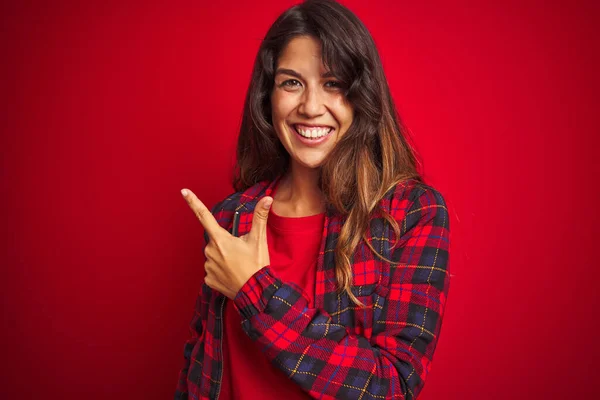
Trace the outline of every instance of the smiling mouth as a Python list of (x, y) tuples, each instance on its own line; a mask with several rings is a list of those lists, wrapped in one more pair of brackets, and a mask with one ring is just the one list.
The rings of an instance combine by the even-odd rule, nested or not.
[(309, 127), (298, 124), (291, 125), (296, 132), (296, 133), (301, 136), (307, 139), (319, 139), (331, 133), (334, 129), (333, 127), (325, 126), (313, 127)]

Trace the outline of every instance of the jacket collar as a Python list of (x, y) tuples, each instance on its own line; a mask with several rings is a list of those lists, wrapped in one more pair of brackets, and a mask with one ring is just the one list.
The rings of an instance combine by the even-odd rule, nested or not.
[(236, 208), (236, 211), (245, 212), (253, 212), (257, 202), (264, 196), (271, 196), (275, 188), (281, 179), (283, 175), (280, 175), (272, 181), (267, 180), (259, 182), (245, 190), (241, 195), (239, 204)]

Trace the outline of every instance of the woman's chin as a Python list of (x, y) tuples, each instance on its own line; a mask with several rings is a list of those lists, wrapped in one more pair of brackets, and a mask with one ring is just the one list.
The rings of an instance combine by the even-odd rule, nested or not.
[(299, 158), (294, 157), (293, 159), (295, 163), (304, 168), (315, 169), (319, 168), (323, 165), (325, 160), (324, 157), (297, 157)]

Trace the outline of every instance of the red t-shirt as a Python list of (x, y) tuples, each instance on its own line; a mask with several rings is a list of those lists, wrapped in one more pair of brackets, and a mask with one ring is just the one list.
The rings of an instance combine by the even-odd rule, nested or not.
[[(287, 377), (285, 373), (269, 362), (257, 345), (241, 328), (241, 318), (232, 301), (228, 299), (224, 312), (224, 338), (223, 342), (224, 362), (223, 380), (219, 396), (220, 400), (240, 399), (244, 400), (257, 399), (283, 399), (290, 400), (311, 398), (300, 387)], [(270, 266), (284, 282), (293, 282), (303, 288), (309, 299), (309, 307), (314, 307), (316, 263), (323, 232), (324, 213), (312, 216), (295, 218), (278, 216), (271, 209), (267, 222), (267, 237), (270, 259)]]

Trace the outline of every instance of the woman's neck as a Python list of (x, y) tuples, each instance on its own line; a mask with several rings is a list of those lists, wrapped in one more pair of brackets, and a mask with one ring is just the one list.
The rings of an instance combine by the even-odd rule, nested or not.
[(280, 216), (289, 217), (297, 217), (313, 215), (321, 213), (325, 211), (325, 197), (320, 189), (318, 185), (320, 169), (316, 169), (304, 167), (292, 162), (288, 171), (281, 179), (275, 194), (273, 206), (273, 211)]

